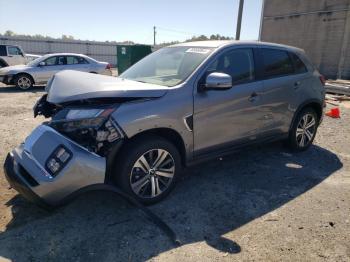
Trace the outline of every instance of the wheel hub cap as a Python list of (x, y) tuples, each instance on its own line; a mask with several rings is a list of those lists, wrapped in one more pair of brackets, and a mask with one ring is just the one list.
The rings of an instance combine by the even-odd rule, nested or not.
[(311, 114), (305, 114), (301, 119), (297, 126), (296, 135), (297, 144), (301, 147), (304, 147), (311, 143), (314, 137), (316, 129), (316, 121), (315, 117)]
[(132, 189), (135, 194), (142, 198), (153, 198), (158, 196), (167, 189), (170, 185), (172, 181), (173, 177), (175, 173), (175, 163), (173, 158), (169, 152), (165, 150), (161, 149), (152, 149), (143, 154), (134, 164), (130, 176), (130, 184)]
[(30, 79), (29, 79), (26, 77), (21, 77), (18, 81), (19, 88), (20, 86), (22, 89), (26, 89), (30, 87), (31, 84)]

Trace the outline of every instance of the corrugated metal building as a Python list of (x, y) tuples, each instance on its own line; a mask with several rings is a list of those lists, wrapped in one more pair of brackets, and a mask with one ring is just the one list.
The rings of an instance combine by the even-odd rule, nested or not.
[(265, 0), (260, 40), (265, 41), (279, 43), (300, 47), (305, 50), (313, 62), (326, 77), (331, 78), (335, 78), (350, 79), (350, 0)]
[(21, 46), (25, 53), (42, 55), (52, 53), (68, 52), (73, 53), (78, 53), (87, 55), (91, 57), (100, 61), (108, 62), (113, 65), (117, 65), (117, 51), (116, 44), (109, 43), (103, 42), (91, 41), (69, 40), (57, 40), (53, 39), (51, 40), (27, 38), (23, 37), (10, 37), (0, 36), (0, 44), (12, 44)]

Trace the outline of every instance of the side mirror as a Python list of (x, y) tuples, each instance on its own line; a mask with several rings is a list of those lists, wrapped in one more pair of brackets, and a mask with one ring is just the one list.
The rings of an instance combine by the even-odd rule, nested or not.
[(47, 64), (44, 62), (40, 62), (39, 65), (39, 67), (45, 66)]
[(215, 72), (208, 75), (205, 82), (205, 86), (204, 89), (207, 90), (226, 90), (231, 88), (232, 86), (232, 78), (229, 74)]

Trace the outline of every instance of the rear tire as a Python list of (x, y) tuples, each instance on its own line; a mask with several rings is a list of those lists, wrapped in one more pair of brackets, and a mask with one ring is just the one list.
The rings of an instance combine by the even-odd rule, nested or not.
[(31, 76), (27, 74), (17, 74), (14, 79), (14, 83), (16, 86), (18, 88), (24, 91), (29, 89), (33, 86), (34, 82)]
[(316, 135), (317, 130), (319, 123), (319, 118), (317, 114), (314, 109), (309, 107), (300, 111), (296, 117), (292, 127), (289, 132), (288, 145), (293, 151), (304, 151), (308, 149), (311, 145)]
[(178, 176), (182, 169), (180, 155), (176, 147), (164, 138), (155, 136), (143, 136), (129, 143), (125, 149), (121, 154), (113, 171), (113, 175), (114, 182), (126, 192), (134, 197), (139, 201), (145, 204), (153, 204), (159, 202), (167, 196), (175, 186)]

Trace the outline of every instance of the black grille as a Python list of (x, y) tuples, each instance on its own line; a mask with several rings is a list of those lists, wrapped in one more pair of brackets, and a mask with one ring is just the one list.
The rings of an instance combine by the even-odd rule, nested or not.
[(33, 187), (37, 186), (40, 184), (23, 168), (19, 163), (18, 167), (19, 165), (19, 171), (21, 175), (28, 183), (29, 184)]

